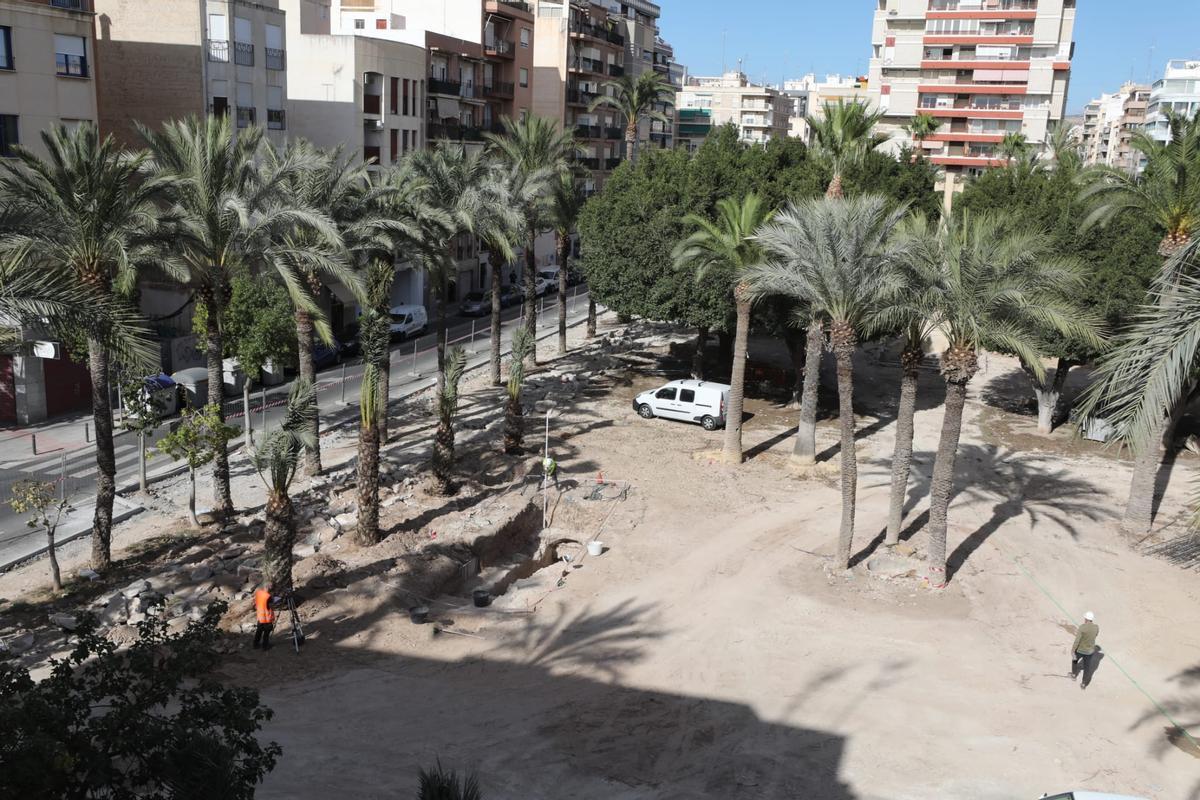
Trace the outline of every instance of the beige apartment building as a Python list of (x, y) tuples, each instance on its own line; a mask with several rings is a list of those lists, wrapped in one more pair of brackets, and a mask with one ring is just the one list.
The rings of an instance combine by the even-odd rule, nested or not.
[(870, 102), (867, 76), (852, 77), (828, 73), (823, 81), (817, 79), (815, 74), (809, 73), (800, 78), (784, 82), (783, 93), (791, 99), (792, 107), (789, 122), (789, 135), (810, 142), (812, 134), (808, 121), (809, 115), (818, 120), (823, 117), (825, 103)]
[(749, 143), (763, 145), (770, 139), (788, 137), (793, 100), (775, 87), (752, 85), (745, 74), (736, 70), (717, 77), (691, 77), (687, 85), (676, 94), (676, 104), (679, 120), (676, 145), (694, 153), (713, 127), (731, 123), (737, 126), (740, 140)]
[(923, 143), (932, 162), (944, 170), (950, 191), (956, 189), (956, 177), (1003, 164), (996, 151), (1007, 133), (1022, 133), (1033, 146), (1044, 144), (1050, 127), (1063, 118), (1072, 58), (1076, 0), (877, 0), (868, 86), (872, 104), (884, 112), (883, 130), (892, 134), (892, 148), (912, 143), (902, 127), (918, 113), (932, 114), (943, 122), (942, 128)]
[(1127, 83), (1114, 93), (1105, 94), (1085, 106), (1080, 145), (1086, 165), (1106, 165), (1133, 173), (1138, 169), (1140, 157), (1131, 147), (1132, 136), (1145, 125), (1151, 90), (1150, 86)]
[(0, 0), (0, 157), (10, 156), (12, 146), (19, 144), (44, 155), (40, 133), (60, 123), (68, 125), (97, 120), (95, 60), (91, 0)]
[(97, 14), (97, 49), (103, 73), (97, 89), (101, 128), (129, 142), (139, 141), (134, 121), (153, 127), (172, 119), (209, 113), (233, 115), (239, 128), (262, 124), (275, 141), (282, 141), (287, 131), (287, 60), (284, 12), (275, 0), (94, 0)]

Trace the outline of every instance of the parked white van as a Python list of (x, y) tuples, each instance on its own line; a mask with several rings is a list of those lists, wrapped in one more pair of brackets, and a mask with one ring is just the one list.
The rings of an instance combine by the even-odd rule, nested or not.
[(639, 394), (633, 401), (633, 409), (642, 417), (648, 419), (659, 417), (701, 424), (707, 430), (711, 431), (724, 426), (726, 410), (728, 406), (730, 385), (689, 379), (673, 381), (657, 389)]
[(391, 308), (390, 313), (391, 320), (390, 329), (392, 337), (404, 339), (425, 333), (428, 327), (428, 317), (426, 309), (422, 306), (416, 305), (404, 305)]

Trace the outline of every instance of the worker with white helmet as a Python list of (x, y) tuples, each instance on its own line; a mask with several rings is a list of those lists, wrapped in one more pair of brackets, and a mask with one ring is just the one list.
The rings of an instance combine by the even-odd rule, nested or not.
[(1072, 659), (1070, 675), (1074, 681), (1082, 671), (1083, 677), (1081, 689), (1086, 690), (1092, 678), (1094, 669), (1094, 657), (1098, 649), (1097, 640), (1099, 633), (1099, 627), (1095, 622), (1094, 612), (1089, 611), (1084, 614), (1084, 621), (1079, 627), (1073, 644), (1071, 648)]

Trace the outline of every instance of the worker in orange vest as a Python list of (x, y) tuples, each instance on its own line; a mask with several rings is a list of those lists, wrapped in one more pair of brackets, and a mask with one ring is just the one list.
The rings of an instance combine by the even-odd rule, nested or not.
[(269, 586), (263, 581), (253, 595), (257, 621), (253, 643), (253, 648), (266, 650), (270, 649), (269, 637), (275, 621), (275, 613), (274, 606), (278, 600), (273, 597)]

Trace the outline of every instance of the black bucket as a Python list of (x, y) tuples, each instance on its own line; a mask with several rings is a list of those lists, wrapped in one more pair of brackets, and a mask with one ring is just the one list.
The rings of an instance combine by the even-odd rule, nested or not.
[(409, 608), (410, 619), (415, 624), (424, 624), (428, 622), (429, 618), (429, 608), (425, 606), (418, 606)]
[(474, 606), (480, 608), (489, 606), (491, 602), (491, 598), (490, 591), (486, 589), (477, 589), (473, 591), (473, 598)]

